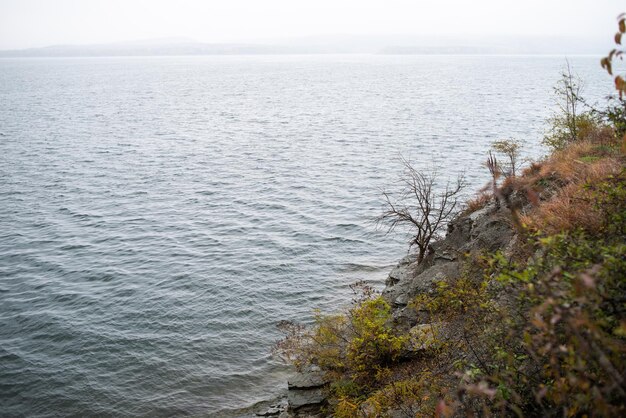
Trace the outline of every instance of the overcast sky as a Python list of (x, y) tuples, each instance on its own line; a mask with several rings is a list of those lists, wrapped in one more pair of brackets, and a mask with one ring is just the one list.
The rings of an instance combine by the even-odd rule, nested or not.
[(596, 39), (611, 36), (616, 30), (615, 17), (626, 8), (624, 0), (451, 0), (158, 0), (0, 0), (0, 49), (13, 49), (62, 44), (86, 44), (157, 38), (182, 37), (204, 42), (264, 42), (315, 35), (396, 35), (465, 36), (502, 35), (583, 37)]

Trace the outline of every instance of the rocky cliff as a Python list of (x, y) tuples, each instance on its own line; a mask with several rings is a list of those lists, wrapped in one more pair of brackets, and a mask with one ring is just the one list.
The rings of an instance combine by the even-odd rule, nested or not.
[(500, 250), (507, 254), (511, 249), (516, 237), (512, 223), (510, 210), (504, 208), (498, 209), (494, 202), (472, 213), (461, 215), (449, 223), (446, 237), (432, 244), (431, 250), (420, 264), (415, 255), (409, 255), (403, 258), (390, 273), (386, 281), (386, 286), (383, 292), (383, 296), (393, 307), (395, 325), (406, 329), (417, 324), (420, 319), (418, 312), (411, 308), (407, 308), (407, 304), (419, 294), (431, 292), (435, 284), (443, 280), (459, 277), (463, 266), (464, 260), (488, 252), (494, 252)]

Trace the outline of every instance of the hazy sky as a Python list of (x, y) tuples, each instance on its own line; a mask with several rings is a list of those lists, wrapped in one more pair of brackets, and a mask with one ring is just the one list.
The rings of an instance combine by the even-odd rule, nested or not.
[(277, 39), (316, 35), (354, 34), (379, 35), (502, 35), (608, 37), (616, 30), (615, 17), (626, 8), (626, 2), (619, 0), (430, 0), (171, 0), (0, 0), (0, 49), (26, 48), (58, 44), (83, 44), (170, 37), (185, 37), (204, 42), (265, 42)]

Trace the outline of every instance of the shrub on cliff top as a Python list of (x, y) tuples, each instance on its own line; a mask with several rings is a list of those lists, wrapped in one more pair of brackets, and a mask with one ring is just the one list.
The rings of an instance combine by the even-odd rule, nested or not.
[(558, 109), (549, 120), (549, 130), (544, 137), (543, 143), (553, 149), (562, 149), (568, 144), (578, 140), (580, 130), (583, 126), (592, 122), (592, 117), (590, 113), (581, 113), (583, 83), (581, 78), (574, 74), (568, 62), (564, 71), (562, 72), (561, 77), (554, 88), (556, 102)]
[(507, 177), (514, 177), (517, 175), (517, 171), (519, 167), (519, 160), (522, 144), (519, 140), (512, 139), (495, 140), (492, 144), (492, 149), (496, 152), (504, 156), (508, 161), (500, 168), (503, 170), (503, 174)]

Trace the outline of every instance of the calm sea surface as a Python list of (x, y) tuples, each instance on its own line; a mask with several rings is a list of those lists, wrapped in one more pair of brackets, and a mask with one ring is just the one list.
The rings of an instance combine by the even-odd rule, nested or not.
[[(372, 219), (381, 209), (380, 188), (393, 185), (401, 170), (400, 155), (411, 158), (418, 167), (436, 167), (445, 175), (465, 171), (474, 189), (488, 179), (481, 165), (490, 141), (509, 136), (526, 141), (525, 155), (541, 156), (540, 138), (553, 105), (551, 90), (565, 62), (561, 57), (394, 56), (259, 56), (49, 59), (0, 59), (0, 416), (125, 416), (220, 415), (285, 392), (285, 369), (269, 352), (279, 335), (275, 325), (282, 319), (310, 322), (312, 309), (335, 310), (352, 298), (348, 285), (362, 278), (380, 286), (392, 264), (407, 251), (405, 235), (376, 232)], [(600, 70), (598, 57), (573, 57), (570, 61), (587, 83), (587, 97), (599, 98), (611, 90), (611, 78)]]

